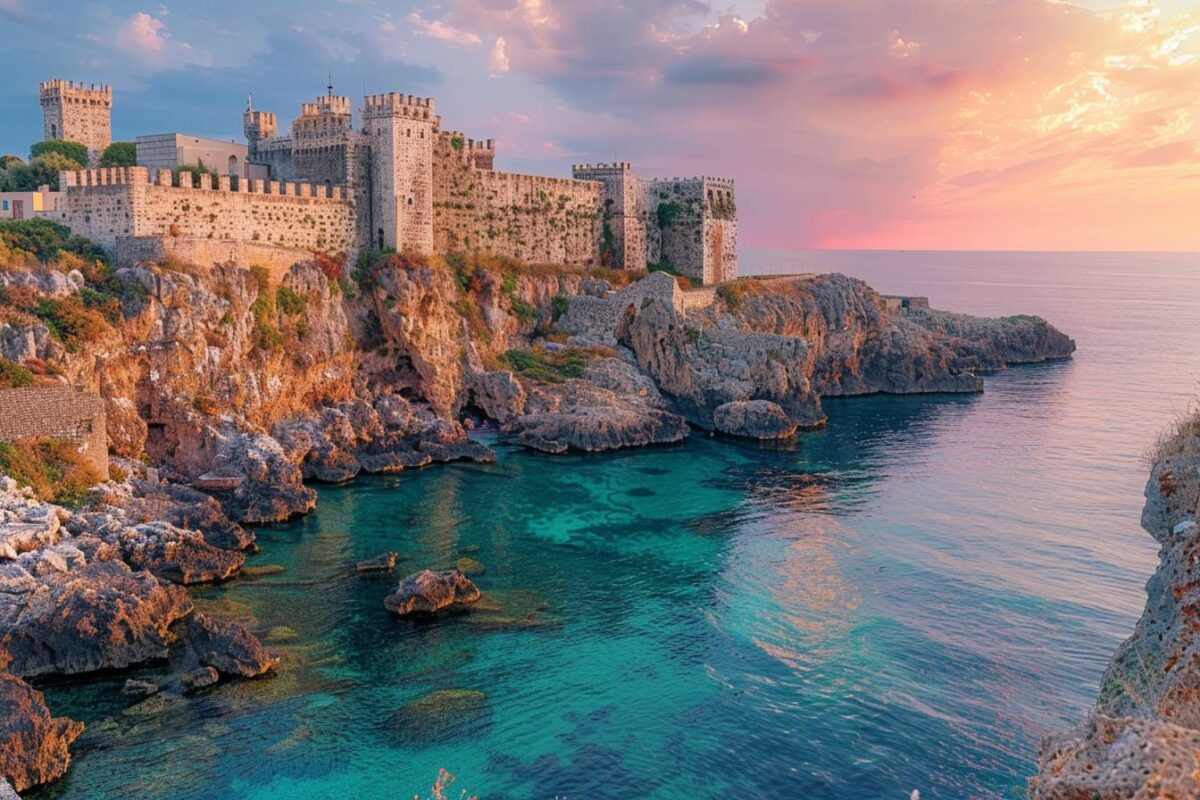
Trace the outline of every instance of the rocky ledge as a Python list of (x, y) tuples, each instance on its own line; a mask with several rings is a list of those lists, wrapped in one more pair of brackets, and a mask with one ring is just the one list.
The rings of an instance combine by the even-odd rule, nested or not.
[(1146, 586), (1148, 602), (1132, 636), (1121, 645), (1105, 673), (1096, 704), (1086, 720), (1076, 728), (1045, 738), (1038, 755), (1038, 774), (1029, 781), (1030, 800), (1140, 800), (1200, 797), (1200, 600), (1200, 451), (1200, 416), (1184, 422), (1161, 444), (1146, 487), (1146, 501), (1141, 520), (1143, 528), (1161, 544), (1159, 567)]
[[(228, 578), (241, 568), (243, 552), (216, 544), (249, 547), (254, 537), (224, 515), (213, 499), (185, 488), (136, 477), (100, 486), (85, 511), (75, 512), (35, 499), (30, 489), (20, 487), (10, 478), (0, 476), (0, 527), (19, 526), (20, 536), (4, 538), (11, 546), (0, 552), (0, 629), (5, 636), (0, 652), (0, 775), (18, 790), (57, 779), (69, 766), (69, 745), (81, 732), (82, 724), (52, 716), (41, 695), (22, 679), (33, 676), (86, 673), (169, 659), (180, 662), (173, 685), (198, 689), (225, 676), (254, 677), (271, 672), (279, 662), (245, 626), (233, 621), (211, 619), (202, 615), (190, 620), (193, 604), (182, 584)], [(146, 683), (141, 694), (157, 693), (159, 686)]]

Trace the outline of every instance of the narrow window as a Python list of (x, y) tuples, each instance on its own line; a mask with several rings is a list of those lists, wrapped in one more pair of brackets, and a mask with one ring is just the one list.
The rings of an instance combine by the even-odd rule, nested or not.
[(381, 227), (378, 231), (378, 248), (381, 252), (384, 248), (384, 235), (385, 237), (384, 231)]

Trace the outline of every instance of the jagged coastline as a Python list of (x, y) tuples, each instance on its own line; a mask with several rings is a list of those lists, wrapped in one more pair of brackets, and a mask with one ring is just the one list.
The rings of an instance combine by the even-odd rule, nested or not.
[[(130, 690), (181, 695), (214, 681), (268, 675), (278, 663), (246, 626), (196, 615), (184, 586), (236, 578), (255, 537), (245, 526), (286, 520), (316, 507), (309, 481), (342, 482), (362, 473), (389, 473), (457, 459), (490, 460), (492, 452), (468, 434), (477, 425), (493, 425), (513, 442), (544, 452), (593, 451), (682, 441), (696, 430), (757, 439), (781, 438), (824, 422), (820, 398), (884, 392), (977, 392), (981, 374), (1009, 364), (1070, 357), (1075, 342), (1038, 317), (983, 320), (924, 309), (898, 310), (863, 282), (840, 275), (737, 281), (704, 294), (687, 294), (673, 277), (658, 272), (632, 282), (620, 273), (461, 258), (433, 259), (391, 254), (364, 261), (354, 269), (321, 256), (292, 266), (276, 284), (263, 271), (232, 264), (203, 267), (174, 263), (95, 271), (31, 265), (0, 269), (0, 359), (103, 397), (116, 470), (73, 510), (42, 500), (9, 479), (0, 488), (0, 613), (8, 663), (0, 689), (21, 697), (0, 727), (0, 771), (19, 790), (55, 779), (66, 770), (78, 723), (54, 719), (24, 678), (50, 674), (79, 674), (168, 658), (173, 676), (166, 684)], [(107, 322), (84, 314), (99, 307), (108, 313)]]
[(1160, 544), (1158, 569), (1146, 584), (1147, 605), (1131, 636), (1118, 649), (1104, 675), (1096, 702), (1086, 720), (1075, 728), (1045, 737), (1038, 755), (1038, 772), (1029, 782), (1030, 800), (1148, 800), (1152, 798), (1192, 798), (1200, 796), (1200, 633), (1200, 540), (1197, 523), (1200, 506), (1200, 416), (1193, 415), (1176, 426), (1157, 446), (1145, 492), (1146, 499), (1140, 525)]

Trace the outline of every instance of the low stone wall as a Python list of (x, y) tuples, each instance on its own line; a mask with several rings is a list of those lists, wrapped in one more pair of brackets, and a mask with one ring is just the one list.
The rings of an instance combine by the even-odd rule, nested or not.
[(104, 400), (97, 395), (86, 394), (64, 387), (30, 387), (0, 391), (0, 441), (9, 442), (27, 438), (46, 437), (71, 440), (79, 444), (79, 452), (106, 478), (108, 474), (108, 448)]
[(292, 265), (312, 259), (312, 254), (307, 251), (233, 240), (219, 240), (188, 237), (119, 237), (116, 246), (116, 261), (118, 266), (127, 267), (173, 260), (203, 268), (230, 263), (245, 267), (260, 266), (268, 270), (274, 283), (279, 283)]

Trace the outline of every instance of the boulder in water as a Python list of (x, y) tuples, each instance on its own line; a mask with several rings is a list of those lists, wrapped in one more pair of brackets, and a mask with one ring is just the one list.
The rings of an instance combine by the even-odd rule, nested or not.
[(385, 598), (384, 605), (390, 611), (401, 616), (426, 616), (464, 610), (480, 598), (481, 592), (472, 581), (457, 571), (436, 572), (431, 570), (424, 570), (407, 577), (401, 581), (396, 591)]

